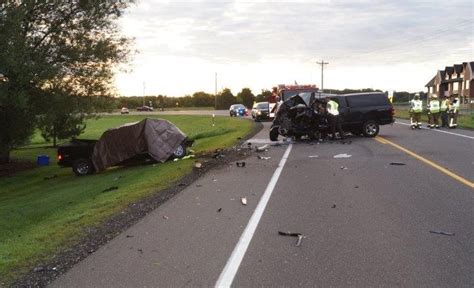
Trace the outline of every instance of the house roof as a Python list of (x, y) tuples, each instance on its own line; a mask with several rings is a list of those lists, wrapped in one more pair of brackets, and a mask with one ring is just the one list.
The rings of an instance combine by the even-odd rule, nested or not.
[(453, 74), (454, 70), (454, 67), (448, 66), (445, 67), (445, 72), (449, 75)]
[(434, 82), (435, 82), (436, 75), (424, 86), (426, 87), (430, 87), (434, 86)]
[(455, 72), (458, 74), (462, 73), (463, 69), (463, 65), (461, 64), (455, 64), (454, 67)]

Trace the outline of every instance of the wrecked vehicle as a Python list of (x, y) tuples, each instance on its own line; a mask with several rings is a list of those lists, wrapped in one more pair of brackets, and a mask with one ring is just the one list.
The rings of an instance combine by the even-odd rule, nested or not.
[(160, 119), (145, 119), (139, 122), (129, 123), (105, 131), (99, 140), (83, 140), (77, 139), (59, 146), (57, 151), (58, 165), (65, 167), (72, 167), (73, 172), (78, 176), (82, 176), (102, 171), (109, 167), (119, 165), (124, 165), (139, 160), (151, 160), (162, 163), (169, 159), (176, 158), (183, 158), (186, 154), (186, 148), (193, 144), (182, 131), (169, 121)]
[(325, 110), (326, 101), (330, 99), (336, 101), (339, 105), (339, 111), (341, 119), (341, 124), (344, 131), (350, 132), (355, 135), (362, 135), (368, 137), (374, 137), (378, 134), (380, 125), (392, 124), (394, 121), (394, 109), (386, 94), (381, 92), (359, 93), (340, 95), (319, 95), (315, 93), (302, 92), (292, 96), (288, 99), (279, 105), (276, 116), (270, 129), (270, 140), (277, 141), (279, 135), (286, 137), (293, 137), (297, 138), (306, 135), (311, 139), (318, 137), (324, 137), (330, 130)]
[[(290, 98), (282, 103), (280, 103), (274, 120), (270, 129), (270, 141), (277, 141), (279, 135), (286, 137), (294, 137), (298, 139), (305, 136), (312, 140), (322, 137), (322, 133), (325, 133), (328, 129), (328, 123), (325, 115), (318, 110), (316, 106), (319, 105), (320, 100), (315, 99), (314, 93), (302, 93), (302, 95), (298, 94), (294, 95)], [(322, 101), (320, 105), (325, 105)]]

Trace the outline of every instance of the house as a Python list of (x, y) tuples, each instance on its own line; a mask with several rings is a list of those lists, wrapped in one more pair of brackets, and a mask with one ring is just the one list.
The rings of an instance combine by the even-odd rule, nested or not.
[(459, 96), (462, 104), (474, 103), (474, 61), (469, 62), (464, 62), (461, 64), (455, 64), (452, 66), (448, 66), (443, 70), (439, 70), (436, 74), (425, 86), (428, 90), (428, 95), (435, 94), (439, 97), (444, 96), (448, 97), (453, 96)]

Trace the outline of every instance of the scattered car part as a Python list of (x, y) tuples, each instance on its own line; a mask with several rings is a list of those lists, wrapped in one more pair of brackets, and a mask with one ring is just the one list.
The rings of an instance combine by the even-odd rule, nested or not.
[(247, 205), (247, 198), (245, 197), (241, 197), (241, 202), (243, 205)]
[(453, 233), (441, 231), (430, 230), (429, 232), (435, 234), (437, 234), (449, 236), (453, 236), (456, 234), (454, 233)]
[(399, 162), (391, 162), (390, 165), (397, 166), (403, 166), (407, 164), (400, 162)]
[(333, 158), (339, 159), (342, 158), (349, 158), (353, 156), (349, 154), (344, 153), (342, 154), (338, 154), (333, 156)]
[(258, 155), (257, 158), (261, 160), (267, 160), (272, 158), (269, 156), (267, 157)]
[(279, 235), (286, 236), (296, 237), (298, 238), (296, 244), (297, 247), (302, 245), (301, 244), (301, 243), (304, 236), (300, 233), (285, 232), (279, 231)]
[(237, 167), (245, 167), (246, 163), (247, 162), (241, 161), (243, 162), (236, 162)]
[(269, 145), (267, 144), (259, 147), (256, 147), (256, 152), (264, 152), (268, 151)]
[(112, 186), (108, 188), (107, 188), (101, 191), (104, 192), (109, 192), (115, 190), (119, 189), (118, 188), (118, 186)]

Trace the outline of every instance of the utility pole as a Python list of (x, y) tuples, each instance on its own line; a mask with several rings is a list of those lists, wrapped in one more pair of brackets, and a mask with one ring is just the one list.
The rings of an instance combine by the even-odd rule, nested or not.
[(215, 72), (215, 109), (217, 109), (217, 72)]
[(323, 83), (324, 75), (324, 65), (330, 64), (328, 62), (324, 62), (324, 60), (320, 61), (322, 62), (317, 62), (317, 64), (321, 65), (321, 92), (323, 92), (324, 88), (324, 81)]
[(145, 96), (146, 82), (143, 82), (143, 105), (141, 106), (145, 106)]

